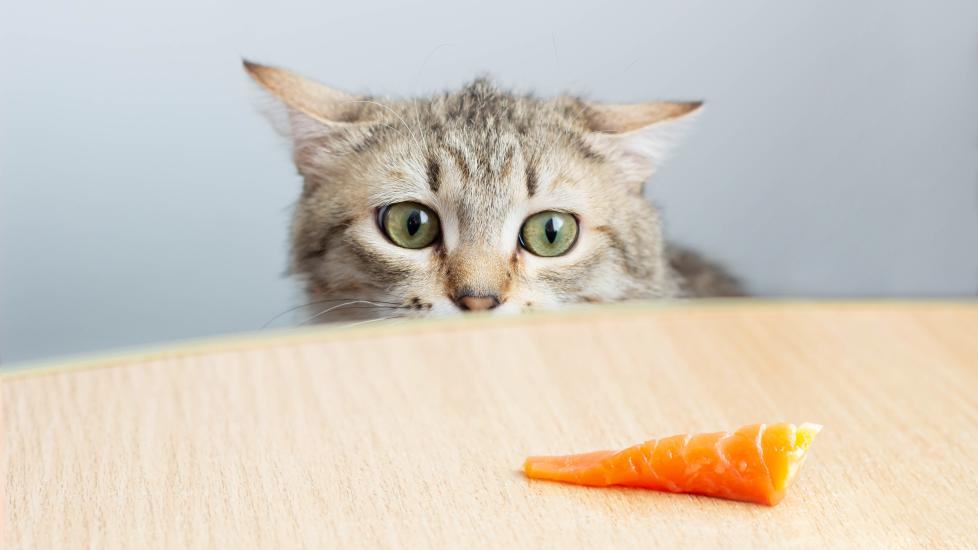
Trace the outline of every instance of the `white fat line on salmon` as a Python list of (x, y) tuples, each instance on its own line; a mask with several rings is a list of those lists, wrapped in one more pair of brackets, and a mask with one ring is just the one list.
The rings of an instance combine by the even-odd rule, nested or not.
[(759, 460), (761, 464), (764, 468), (768, 479), (773, 486), (773, 479), (765, 459), (762, 444), (762, 437), (766, 429), (766, 424), (762, 423), (759, 428), (757, 436), (756, 435), (755, 445), (758, 452)]

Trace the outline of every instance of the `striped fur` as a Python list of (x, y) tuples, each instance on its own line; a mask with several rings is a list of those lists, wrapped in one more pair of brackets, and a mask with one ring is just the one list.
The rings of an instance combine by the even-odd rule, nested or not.
[[(543, 99), (501, 91), (486, 80), (477, 80), (457, 91), (415, 100), (360, 98), (339, 92), (280, 69), (245, 63), (250, 75), (285, 104), (295, 163), (306, 184), (295, 211), (292, 232), (292, 272), (306, 281), (311, 300), (354, 298), (405, 305), (396, 315), (452, 314), (460, 311), (451, 298), (462, 293), (493, 294), (503, 302), (496, 312), (514, 312), (581, 302), (603, 302), (710, 294), (710, 288), (688, 284), (669, 259), (657, 210), (642, 197), (642, 186), (657, 165), (663, 130), (697, 109), (700, 104), (659, 102), (629, 106), (605, 106), (567, 97)], [(438, 212), (444, 237), (435, 246), (419, 250), (402, 249), (387, 241), (377, 225), (377, 208), (401, 201), (418, 201)], [(519, 247), (518, 233), (525, 218), (542, 210), (561, 210), (576, 214), (580, 224), (579, 240), (569, 254), (553, 258), (536, 257)], [(347, 308), (329, 319), (388, 315), (390, 311)], [(725, 294), (733, 293), (733, 281), (711, 263)], [(696, 281), (709, 281), (710, 277), (700, 272)]]

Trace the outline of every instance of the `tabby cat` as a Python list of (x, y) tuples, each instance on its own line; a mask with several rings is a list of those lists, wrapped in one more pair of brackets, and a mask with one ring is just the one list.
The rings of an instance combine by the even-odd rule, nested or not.
[(481, 78), (456, 91), (419, 99), (399, 100), (352, 96), (284, 70), (244, 61), (246, 71), (284, 106), (295, 163), (305, 183), (293, 217), (291, 244), (291, 272), (304, 280), (310, 303), (319, 305), (317, 320), (440, 315), (468, 311), (519, 312), (568, 304), (740, 294), (738, 283), (721, 268), (690, 251), (669, 246), (663, 241), (659, 213), (643, 196), (643, 186), (662, 159), (675, 124), (698, 111), (700, 102), (653, 102), (634, 104), (598, 104), (571, 97), (544, 99), (503, 91)]

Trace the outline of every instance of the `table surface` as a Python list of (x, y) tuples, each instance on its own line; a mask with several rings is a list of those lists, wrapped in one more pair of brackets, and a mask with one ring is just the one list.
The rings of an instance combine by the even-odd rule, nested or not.
[[(322, 327), (5, 374), (2, 379), (3, 539), (7, 548), (142, 547), (195, 548), (396, 546), (533, 547), (645, 547), (670, 544), (729, 546), (839, 545), (976, 547), (978, 538), (978, 302), (903, 303), (716, 303), (598, 308), (564, 314), (415, 323), (343, 330)], [(673, 433), (726, 430), (749, 422), (810, 421), (825, 425), (798, 480), (780, 505), (773, 508), (694, 496), (625, 489), (592, 489), (524, 479), (519, 469), (524, 456), (614, 448)]]

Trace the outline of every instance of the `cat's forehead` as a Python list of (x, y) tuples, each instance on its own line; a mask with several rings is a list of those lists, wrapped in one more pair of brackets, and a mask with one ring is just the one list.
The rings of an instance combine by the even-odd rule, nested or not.
[(540, 196), (559, 191), (559, 187), (575, 180), (583, 167), (600, 161), (597, 156), (566, 132), (549, 131), (521, 132), (515, 128), (487, 130), (476, 127), (443, 127), (436, 132), (412, 135), (405, 132), (388, 151), (382, 164), (396, 168), (393, 172), (404, 177), (416, 193), (438, 197), (460, 208), (471, 208), (491, 213)]
[(412, 136), (402, 135), (385, 154), (381, 164), (389, 168), (390, 177), (379, 183), (377, 190), (384, 203), (406, 200), (415, 200), (448, 210), (443, 215), (456, 215), (473, 223), (503, 216), (538, 191), (541, 176), (537, 162), (539, 151), (512, 132), (497, 132), (490, 138), (470, 129), (448, 128), (444, 127), (436, 133)]
[(469, 131), (446, 131), (442, 138), (427, 154), (428, 180), (438, 188), (438, 194), (442, 202), (455, 210), (472, 224), (479, 225), (492, 223), (518, 206), (528, 195), (538, 180), (532, 160), (533, 153), (527, 150), (526, 144), (512, 132), (498, 132), (489, 139)]
[(425, 169), (425, 176), (435, 191), (447, 182), (463, 183), (473, 191), (483, 190), (497, 194), (515, 193), (534, 195), (552, 166), (573, 166), (575, 162), (603, 160), (588, 145), (582, 103), (566, 98), (544, 101), (528, 96), (518, 96), (500, 91), (485, 81), (478, 80), (459, 91), (430, 99), (402, 103), (397, 125), (413, 130), (398, 132), (397, 153)]

